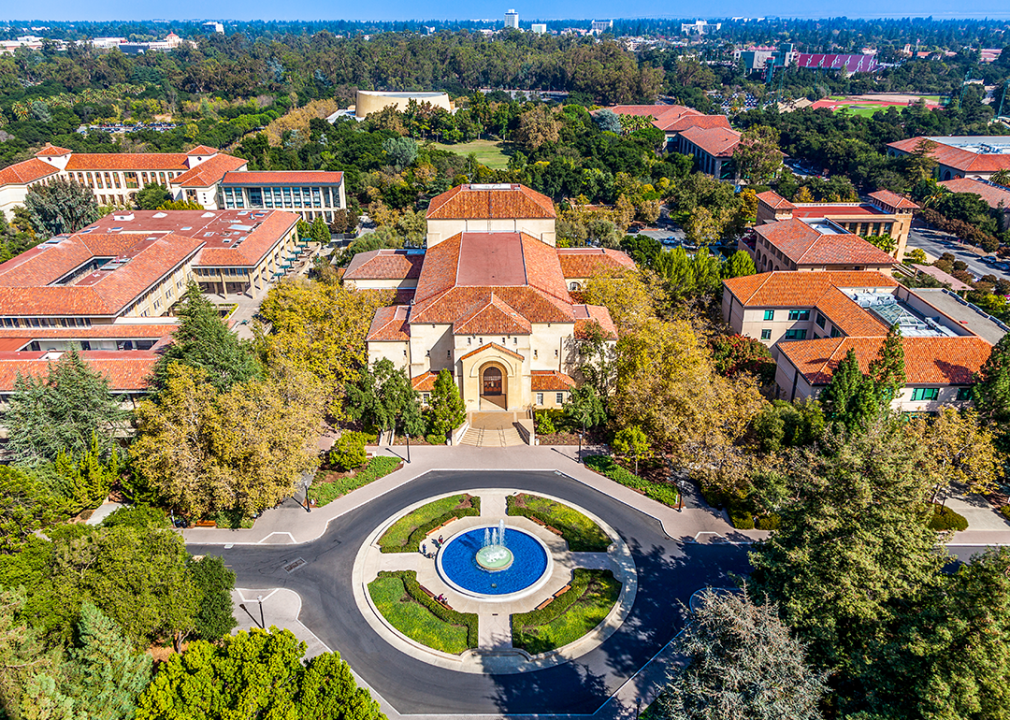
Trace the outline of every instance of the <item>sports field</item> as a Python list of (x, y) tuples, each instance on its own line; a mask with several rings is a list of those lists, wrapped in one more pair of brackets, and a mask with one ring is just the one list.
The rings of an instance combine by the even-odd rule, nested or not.
[(826, 108), (835, 111), (843, 111), (855, 115), (867, 117), (893, 106), (900, 108), (916, 103), (920, 100), (924, 100), (930, 109), (941, 106), (941, 97), (936, 95), (927, 95), (923, 96), (902, 94), (874, 94), (872, 95), (834, 96), (819, 100), (812, 105), (813, 109)]
[(503, 150), (501, 142), (486, 140), (476, 140), (466, 143), (447, 145), (438, 143), (434, 144), (437, 148), (466, 156), (472, 153), (476, 156), (478, 162), (492, 169), (506, 169), (508, 157)]

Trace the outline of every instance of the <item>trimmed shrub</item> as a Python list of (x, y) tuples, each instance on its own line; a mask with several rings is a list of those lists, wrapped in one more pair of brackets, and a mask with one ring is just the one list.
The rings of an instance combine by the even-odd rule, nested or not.
[(778, 530), (780, 525), (780, 516), (774, 513), (757, 517), (755, 521), (755, 525), (756, 529), (769, 531)]
[(535, 423), (535, 430), (538, 435), (548, 435), (556, 433), (557, 430), (550, 412), (546, 411), (536, 412), (534, 417)]
[[(609, 570), (595, 570), (576, 568), (573, 572), (571, 587), (542, 609), (512, 615), (511, 620), (514, 647), (525, 649), (533, 654), (550, 651), (574, 641), (598, 625), (618, 600), (622, 586)], [(565, 623), (564, 629), (556, 628), (555, 633), (540, 634), (538, 630), (564, 618)], [(579, 601), (585, 598), (592, 585), (599, 596), (580, 606)]]
[(753, 516), (749, 511), (743, 510), (737, 507), (728, 508), (728, 513), (730, 521), (734, 528), (744, 530), (749, 530), (754, 529), (755, 525)]
[(387, 456), (376, 456), (369, 461), (368, 465), (353, 475), (331, 481), (315, 483), (309, 487), (308, 497), (316, 502), (317, 506), (323, 506), (337, 498), (387, 475), (400, 468), (403, 464), (398, 458)]
[(606, 552), (612, 541), (601, 528), (587, 516), (568, 506), (536, 495), (522, 494), (520, 503), (520, 496), (507, 496), (507, 514), (511, 516), (521, 516), (535, 519), (558, 530), (572, 552)]
[(449, 624), (461, 626), (467, 628), (467, 645), (471, 648), (476, 648), (478, 643), (478, 616), (474, 613), (460, 613), (454, 610), (448, 609), (424, 592), (416, 578), (416, 571), (380, 571), (377, 577), (395, 577), (400, 578), (408, 595), (413, 600), (427, 609), (440, 620)]
[(425, 440), (431, 445), (445, 445), (446, 439), (445, 435), (433, 434), (425, 435)]
[(131, 507), (123, 507), (116, 510), (104, 519), (101, 523), (102, 527), (112, 527), (127, 526), (135, 528), (167, 528), (171, 526), (170, 520), (162, 510), (146, 505), (139, 505)]
[(1006, 505), (1000, 508), (1001, 514), (1008, 520), (1010, 520), (1010, 505)]
[(929, 523), (929, 528), (938, 531), (962, 531), (967, 529), (968, 525), (967, 519), (950, 508), (934, 504), (934, 513)]
[(344, 432), (337, 440), (328, 457), (330, 465), (348, 471), (358, 468), (365, 464), (367, 457), (364, 446), (370, 442), (375, 442), (376, 436), (361, 432)]
[[(434, 529), (454, 517), (480, 516), (480, 498), (462, 494), (437, 500), (420, 507), (401, 517), (388, 528), (379, 539), (380, 551), (384, 553), (417, 552), (426, 535)], [(470, 507), (460, 507), (468, 503)]]
[(636, 490), (642, 493), (651, 499), (672, 507), (678, 505), (679, 493), (675, 486), (665, 483), (658, 483), (641, 478), (617, 464), (610, 455), (593, 455), (585, 458), (585, 465), (613, 481)]

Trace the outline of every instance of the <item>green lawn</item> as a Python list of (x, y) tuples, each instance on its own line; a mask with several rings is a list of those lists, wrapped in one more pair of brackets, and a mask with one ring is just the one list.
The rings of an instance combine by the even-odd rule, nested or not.
[(443, 652), (457, 655), (469, 648), (467, 626), (449, 623), (437, 617), (426, 607), (417, 602), (409, 595), (401, 578), (394, 576), (380, 577), (368, 584), (369, 593), (375, 606), (385, 619), (399, 631), (408, 637), (424, 645)]
[(885, 110), (888, 106), (876, 104), (855, 104), (839, 106), (836, 110), (847, 112), (857, 116), (870, 117), (879, 112)]
[(475, 140), (470, 142), (450, 145), (434, 143), (435, 147), (461, 155), (466, 156), (472, 153), (476, 156), (477, 161), (491, 169), (507, 169), (508, 157), (503, 150), (503, 145), (500, 141), (482, 140)]
[(332, 480), (325, 480), (325, 473), (318, 473), (308, 492), (308, 497), (320, 507), (324, 506), (333, 500), (389, 474), (398, 468), (403, 463), (397, 458), (386, 456), (378, 456), (372, 458), (369, 463), (352, 475)]
[(587, 634), (602, 622), (617, 601), (621, 590), (621, 583), (615, 579), (609, 570), (597, 570), (575, 569), (573, 575), (572, 588), (543, 609), (512, 616), (513, 647), (524, 649), (531, 654), (543, 653), (566, 645)]
[(479, 499), (465, 494), (460, 494), (431, 502), (420, 507), (397, 520), (378, 540), (382, 552), (416, 552), (419, 548), (421, 540), (427, 533), (453, 516), (458, 517), (479, 515)]
[(610, 539), (597, 524), (588, 517), (567, 505), (539, 496), (522, 493), (517, 496), (508, 496), (507, 501), (507, 515), (533, 517), (559, 530), (573, 552), (605, 552), (611, 543)]

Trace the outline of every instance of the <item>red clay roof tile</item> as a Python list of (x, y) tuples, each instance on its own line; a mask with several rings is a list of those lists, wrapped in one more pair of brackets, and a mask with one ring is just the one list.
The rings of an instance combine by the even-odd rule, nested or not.
[(455, 187), (435, 197), (430, 202), (426, 217), (430, 219), (463, 219), (534, 218), (551, 219), (556, 217), (553, 202), (547, 197), (525, 186), (517, 184), (470, 184)]
[(0, 170), (0, 185), (24, 185), (51, 175), (57, 174), (59, 170), (48, 163), (34, 158), (29, 160), (9, 166)]
[(557, 253), (561, 266), (562, 272), (565, 278), (587, 278), (604, 271), (622, 268), (633, 268), (635, 264), (631, 258), (621, 251), (603, 248), (558, 248)]
[(415, 279), (419, 277), (425, 256), (423, 252), (419, 252), (403, 250), (381, 249), (356, 254), (344, 272), (343, 279), (348, 280), (383, 279), (395, 280), (400, 279)]
[(854, 234), (841, 231), (834, 234), (823, 234), (810, 225), (798, 219), (794, 218), (760, 225), (753, 229), (799, 267), (809, 266), (849, 264), (879, 266), (885, 266), (895, 264), (894, 258)]
[(566, 374), (558, 371), (533, 370), (531, 373), (531, 392), (540, 392), (569, 391), (574, 388), (575, 384), (574, 380)]

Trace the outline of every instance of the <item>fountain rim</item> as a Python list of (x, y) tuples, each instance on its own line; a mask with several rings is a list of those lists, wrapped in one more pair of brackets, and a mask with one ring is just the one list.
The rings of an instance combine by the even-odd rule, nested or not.
[(461, 530), (452, 535), (441, 546), (436, 557), (436, 567), (439, 578), (455, 591), (467, 597), (489, 602), (508, 602), (527, 597), (539, 591), (550, 579), (554, 570), (554, 559), (552, 551), (543, 540), (530, 531), (511, 525), (506, 524), (506, 529), (520, 533), (531, 538), (540, 545), (546, 556), (546, 567), (541, 576), (528, 586), (514, 593), (500, 594), (488, 594), (472, 591), (460, 585), (453, 581), (443, 567), (443, 557), (444, 551), (450, 544), (461, 536), (474, 531), (481, 531), (487, 528), (498, 528), (498, 523), (490, 524), (483, 524)]

